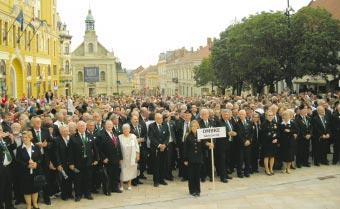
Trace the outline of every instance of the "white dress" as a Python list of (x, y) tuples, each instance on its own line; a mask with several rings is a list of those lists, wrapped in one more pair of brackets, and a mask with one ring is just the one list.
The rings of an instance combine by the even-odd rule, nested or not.
[(130, 134), (127, 138), (124, 134), (120, 134), (119, 137), (120, 144), (123, 158), (121, 166), (121, 171), (120, 180), (123, 181), (128, 181), (133, 179), (137, 177), (137, 170), (136, 153), (139, 153), (139, 144), (138, 144), (136, 136), (134, 134)]

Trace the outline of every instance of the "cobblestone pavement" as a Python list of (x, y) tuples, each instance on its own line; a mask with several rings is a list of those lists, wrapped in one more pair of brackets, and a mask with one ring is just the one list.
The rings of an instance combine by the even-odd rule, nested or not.
[[(264, 209), (269, 208), (281, 209), (279, 208), (289, 209), (294, 208), (305, 209), (309, 208), (336, 209), (340, 209), (340, 166), (324, 166), (298, 169), (289, 174), (284, 174), (278, 171), (274, 176), (267, 176), (262, 173), (253, 175), (249, 178), (240, 179), (234, 177), (229, 183), (225, 184), (218, 181), (215, 184), (215, 189), (212, 182), (201, 183), (202, 191), (201, 197), (196, 198), (189, 195), (186, 182), (181, 182), (177, 179), (173, 182), (169, 182), (168, 186), (153, 187), (150, 175), (143, 185), (134, 188), (130, 191), (125, 191), (121, 194), (113, 193), (111, 197), (107, 197), (103, 195), (94, 195), (95, 199), (91, 201), (84, 199), (77, 203), (71, 200), (65, 202), (59, 199), (52, 199), (52, 206), (46, 206), (41, 203), (40, 208), (47, 209), (113, 209), (117, 208), (132, 209), (162, 209), (169, 208), (192, 209), (190, 208), (201, 209), (205, 208), (212, 209), (220, 208), (243, 209), (247, 208), (251, 209), (258, 208)], [(22, 204), (19, 209), (24, 208)]]

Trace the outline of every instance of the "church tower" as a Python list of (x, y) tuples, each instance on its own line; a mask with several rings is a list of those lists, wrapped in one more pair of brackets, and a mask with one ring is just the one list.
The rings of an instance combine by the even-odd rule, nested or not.
[(85, 33), (84, 40), (85, 52), (85, 56), (92, 56), (97, 53), (98, 46), (97, 37), (95, 29), (95, 21), (91, 11), (91, 9), (89, 9), (88, 14), (85, 21)]

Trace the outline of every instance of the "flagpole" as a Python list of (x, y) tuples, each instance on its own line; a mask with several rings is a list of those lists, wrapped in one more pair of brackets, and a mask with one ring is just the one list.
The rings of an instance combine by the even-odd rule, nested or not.
[(29, 40), (28, 45), (30, 46), (31, 43), (34, 38), (36, 33), (37, 33), (41, 26), (43, 21), (40, 21), (39, 27), (35, 30), (33, 34), (31, 39)]
[(21, 39), (21, 38), (26, 30), (28, 28), (29, 24), (27, 24), (23, 31), (19, 36), (17, 40), (17, 43), (19, 43)]

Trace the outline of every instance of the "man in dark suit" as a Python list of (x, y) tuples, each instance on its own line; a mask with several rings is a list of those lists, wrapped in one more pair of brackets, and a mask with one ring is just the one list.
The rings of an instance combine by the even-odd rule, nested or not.
[(296, 116), (296, 120), (295, 118), (297, 129), (298, 129), (297, 150), (297, 154), (296, 163), (298, 168), (301, 168), (301, 166), (310, 167), (309, 158), (309, 150), (312, 137), (311, 126), (311, 120), (309, 116), (307, 115), (308, 111), (308, 106), (304, 104), (303, 104), (299, 107), (300, 113), (300, 114)]
[(184, 165), (184, 144), (187, 134), (189, 134), (190, 123), (191, 121), (192, 115), (190, 111), (188, 110), (186, 110), (183, 114), (182, 112), (182, 117), (176, 121), (176, 143), (179, 150), (179, 160), (178, 164), (179, 170), (179, 177), (182, 177), (182, 181), (184, 181), (188, 180), (188, 175), (187, 166)]
[(40, 148), (41, 153), (42, 157), (42, 161), (41, 165), (43, 174), (46, 176), (47, 183), (43, 188), (43, 195), (44, 203), (48, 205), (52, 204), (51, 203), (50, 198), (51, 192), (57, 189), (52, 187), (56, 181), (54, 173), (56, 169), (56, 168), (50, 160), (51, 150), (53, 144), (51, 136), (49, 133), (48, 129), (46, 129), (42, 128), (42, 123), (40, 118), (36, 116), (32, 118), (32, 126), (33, 126), (31, 130), (33, 138), (32, 141), (36, 146)]
[(109, 181), (108, 182), (108, 191), (105, 191), (107, 189), (104, 187), (104, 193), (109, 196), (111, 195), (111, 192), (122, 193), (119, 189), (120, 173), (120, 164), (122, 159), (123, 159), (121, 150), (118, 137), (112, 132), (113, 125), (111, 120), (107, 120), (105, 123), (104, 128), (99, 132), (97, 136), (97, 140), (100, 141), (100, 159), (107, 171)]
[(174, 160), (176, 156), (175, 153), (175, 143), (176, 139), (175, 128), (175, 123), (172, 119), (171, 121), (170, 113), (167, 111), (166, 110), (163, 114), (163, 125), (166, 126), (169, 132), (169, 136), (167, 150), (167, 163), (166, 168), (167, 166), (166, 178), (167, 180), (172, 181), (174, 180), (174, 175), (173, 177), (172, 171), (174, 167)]
[(231, 110), (227, 109), (223, 109), (221, 112), (222, 117), (219, 122), (218, 126), (221, 127), (226, 127), (226, 132), (227, 134), (225, 138), (221, 138), (216, 140), (216, 155), (218, 156), (217, 161), (217, 167), (218, 173), (220, 177), (221, 182), (226, 183), (229, 181), (227, 180), (232, 178), (228, 176), (227, 172), (227, 168), (230, 164), (231, 149), (231, 143), (236, 135), (236, 132), (232, 129), (233, 127), (230, 120), (231, 120)]
[(163, 121), (163, 117), (160, 113), (156, 113), (155, 116), (155, 122), (149, 125), (148, 136), (150, 140), (151, 144), (151, 151), (153, 162), (154, 169), (153, 170), (153, 178), (154, 186), (157, 187), (161, 184), (163, 185), (167, 185), (167, 184), (164, 180), (166, 176), (166, 167), (167, 155), (166, 153), (169, 135), (169, 131), (167, 127), (163, 125), (162, 126)]
[(140, 160), (138, 161), (138, 165), (140, 173), (138, 177), (137, 178), (133, 180), (132, 184), (135, 186), (137, 186), (139, 184), (144, 184), (138, 179), (146, 179), (146, 177), (144, 175), (145, 170), (146, 170), (147, 150), (146, 137), (147, 139), (147, 130), (146, 126), (142, 126), (139, 122), (139, 118), (137, 115), (133, 115), (130, 120), (130, 125), (131, 127), (130, 132), (136, 135), (138, 143), (139, 143), (140, 151)]
[(13, 170), (14, 162), (14, 157), (13, 150), (16, 149), (16, 143), (14, 142), (14, 138), (8, 133), (3, 132), (2, 127), (0, 127), (0, 209), (15, 209), (12, 202), (12, 179), (14, 168)]
[(97, 149), (96, 145), (91, 137), (86, 132), (86, 123), (80, 120), (77, 124), (77, 133), (71, 136), (69, 143), (69, 151), (68, 155), (69, 165), (70, 170), (75, 173), (75, 178), (74, 182), (75, 186), (75, 201), (80, 201), (83, 194), (88, 200), (93, 200), (91, 193), (91, 185), (92, 167), (98, 164), (98, 160), (99, 158)]
[(55, 151), (54, 155), (55, 155), (53, 164), (56, 166), (58, 171), (59, 171), (61, 180), (60, 184), (61, 188), (61, 198), (62, 200), (66, 200), (70, 198), (73, 198), (72, 191), (72, 180), (71, 175), (72, 175), (69, 169), (68, 163), (68, 158), (67, 158), (69, 150), (69, 142), (70, 138), (69, 134), (69, 130), (68, 126), (64, 125), (62, 125), (59, 129), (60, 136), (56, 137), (54, 144), (55, 148), (53, 150)]
[(118, 115), (114, 114), (113, 113), (110, 117), (110, 121), (111, 120), (113, 124), (113, 128), (112, 130), (115, 136), (117, 137), (122, 134), (122, 124), (119, 123), (119, 119)]
[[(206, 181), (206, 177), (209, 176), (211, 182), (212, 180), (212, 166), (211, 161), (212, 163), (211, 156), (211, 149), (208, 148), (211, 146), (211, 142), (210, 139), (207, 139), (203, 141), (205, 141), (206, 147), (204, 147), (203, 152), (203, 163), (201, 173), (201, 181), (204, 182)], [(209, 110), (207, 109), (201, 109), (200, 114), (200, 118), (198, 121), (201, 129), (204, 128), (209, 128), (214, 127), (213, 124), (214, 123), (210, 120), (209, 119)]]
[[(240, 110), (239, 113), (239, 120), (237, 123), (237, 129), (236, 127), (237, 137), (236, 142), (238, 157), (237, 174), (239, 178), (243, 178), (243, 176), (248, 177), (250, 177), (250, 171), (251, 149), (251, 145), (252, 141), (253, 133), (251, 122), (246, 120), (246, 111), (244, 110)], [(243, 166), (244, 164), (244, 168), (243, 170)]]
[(251, 173), (259, 173), (258, 168), (260, 156), (259, 149), (260, 151), (260, 147), (261, 137), (260, 139), (261, 133), (261, 117), (259, 113), (255, 112), (254, 112), (252, 116), (252, 120), (251, 123), (253, 131), (252, 143), (251, 148)]
[(330, 125), (325, 113), (325, 110), (323, 106), (318, 106), (317, 109), (317, 113), (313, 118), (311, 123), (312, 125), (312, 144), (314, 163), (317, 167), (321, 164), (328, 165), (329, 163), (327, 159), (328, 148), (329, 144), (330, 136)]
[(1, 124), (3, 132), (5, 132), (10, 133), (11, 131), (11, 122), (10, 117), (11, 117), (9, 112), (6, 112), (2, 114), (2, 120)]

